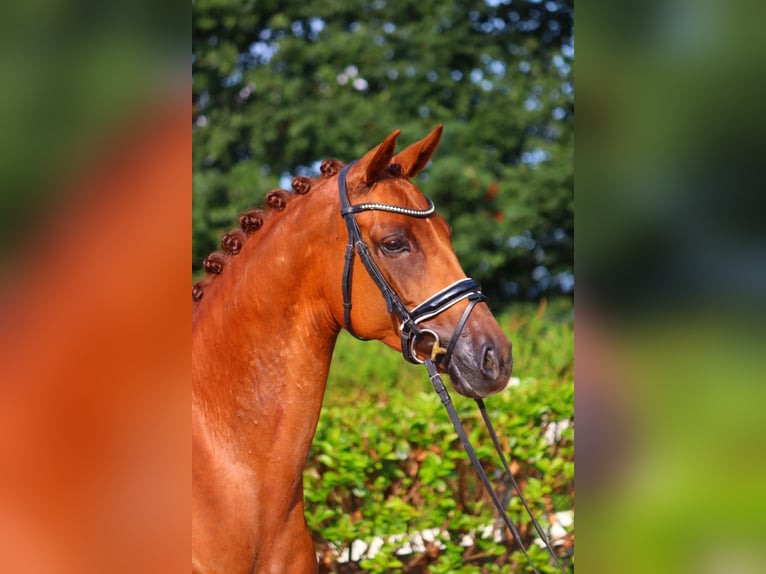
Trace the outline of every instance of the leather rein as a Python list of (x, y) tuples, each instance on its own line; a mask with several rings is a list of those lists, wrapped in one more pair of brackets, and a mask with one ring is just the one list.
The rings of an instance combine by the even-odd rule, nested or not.
[[(367, 340), (353, 332), (351, 321), (351, 297), (354, 260), (356, 254), (383, 295), (389, 313), (395, 313), (400, 321), (402, 354), (408, 362), (425, 365), (431, 382), (443, 405), (479, 478), (501, 517), (535, 574), (539, 574), (524, 545), (519, 532), (508, 516), (481, 464), (456, 412), (449, 394), (436, 367), (438, 363), (448, 364), (461, 332), (475, 306), (481, 302), (487, 302), (487, 297), (481, 292), (479, 283), (470, 278), (459, 280), (439, 291), (421, 303), (409, 310), (385, 278), (372, 257), (362, 236), (354, 214), (373, 210), (390, 212), (417, 218), (429, 218), (436, 212), (433, 202), (427, 197), (428, 207), (424, 209), (414, 209), (379, 203), (350, 204), (345, 177), (355, 161), (347, 164), (339, 173), (338, 184), (342, 215), (348, 232), (348, 237), (342, 283), (345, 328), (357, 339)], [(554, 561), (564, 574), (564, 569), (548, 538), (527, 503), (512, 473), (482, 399), (476, 399), (482, 418), (502, 463), (503, 469), (527, 512), (537, 532)], [(420, 327), (420, 323), (438, 315), (466, 298), (468, 303), (446, 348), (442, 347), (439, 337), (434, 330)], [(435, 340), (430, 357), (423, 359), (418, 357), (414, 346), (422, 335), (432, 336)]]

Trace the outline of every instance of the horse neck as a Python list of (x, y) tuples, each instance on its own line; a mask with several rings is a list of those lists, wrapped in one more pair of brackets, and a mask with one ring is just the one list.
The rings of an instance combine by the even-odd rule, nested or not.
[[(336, 259), (342, 262), (343, 246), (338, 244), (336, 230), (332, 226), (338, 207), (318, 190), (292, 202), (246, 242), (241, 252), (232, 258), (199, 305), (193, 324), (193, 406), (201, 416), (213, 440), (239, 452), (236, 459), (251, 466), (262, 460), (284, 460), (292, 472), (302, 470), (318, 420), (328, 371), (339, 326), (330, 311), (325, 286)], [(337, 289), (341, 289), (338, 270)]]

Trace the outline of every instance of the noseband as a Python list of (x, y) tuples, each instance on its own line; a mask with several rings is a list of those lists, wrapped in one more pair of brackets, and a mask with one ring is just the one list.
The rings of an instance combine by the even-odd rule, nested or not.
[[(407, 208), (381, 203), (366, 203), (350, 205), (346, 182), (346, 174), (356, 162), (350, 162), (340, 171), (338, 183), (342, 215), (348, 231), (348, 242), (345, 257), (342, 286), (345, 328), (356, 338), (361, 339), (353, 330), (351, 322), (351, 295), (354, 258), (357, 253), (367, 271), (382, 293), (389, 313), (395, 313), (400, 321), (400, 327), (402, 354), (407, 361), (417, 364), (425, 363), (416, 355), (415, 346), (419, 338), (426, 333), (435, 339), (430, 358), (435, 362), (442, 361), (448, 365), (463, 327), (476, 304), (488, 299), (481, 293), (479, 283), (469, 278), (461, 279), (439, 291), (421, 303), (409, 310), (385, 278), (372, 257), (362, 236), (354, 214), (365, 211), (385, 211), (417, 218), (428, 218), (436, 212), (433, 202), (427, 197), (428, 207), (422, 210)], [(419, 324), (440, 314), (466, 298), (469, 302), (446, 348), (441, 347), (439, 335), (431, 329), (421, 328)]]

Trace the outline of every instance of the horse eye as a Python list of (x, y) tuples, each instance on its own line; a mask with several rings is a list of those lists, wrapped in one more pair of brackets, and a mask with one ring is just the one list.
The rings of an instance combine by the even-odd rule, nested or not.
[(401, 239), (397, 237), (393, 237), (395, 238), (390, 238), (383, 241), (381, 245), (386, 252), (391, 253), (399, 253), (408, 250), (407, 244)]

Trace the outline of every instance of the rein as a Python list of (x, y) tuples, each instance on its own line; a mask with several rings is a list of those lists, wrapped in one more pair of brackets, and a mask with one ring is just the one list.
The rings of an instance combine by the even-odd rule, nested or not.
[[(418, 218), (428, 218), (436, 212), (433, 202), (428, 198), (428, 207), (422, 210), (377, 203), (350, 204), (346, 182), (346, 175), (355, 162), (350, 162), (340, 171), (338, 184), (342, 215), (348, 231), (348, 237), (342, 283), (345, 328), (357, 339), (366, 340), (354, 333), (351, 323), (351, 293), (354, 259), (357, 254), (371, 277), (382, 293), (389, 313), (396, 313), (401, 322), (400, 327), (403, 356), (408, 362), (425, 365), (431, 382), (441, 401), (479, 478), (498, 512), (535, 574), (539, 574), (524, 545), (518, 530), (508, 516), (475, 452), (457, 414), (449, 394), (436, 367), (436, 363), (441, 361), (448, 364), (461, 332), (475, 306), (481, 302), (487, 302), (487, 297), (481, 293), (479, 283), (469, 278), (459, 280), (441, 290), (410, 310), (405, 305), (385, 278), (372, 257), (354, 216), (358, 212), (374, 210), (391, 212)], [(528, 514), (536, 530), (554, 561), (564, 574), (564, 568), (542, 528), (529, 507), (511, 471), (482, 399), (476, 399), (482, 418), (502, 463), (505, 472)], [(446, 348), (442, 347), (439, 337), (433, 330), (419, 327), (420, 323), (436, 316), (466, 298), (468, 303)], [(422, 360), (416, 355), (415, 344), (424, 333), (435, 339), (430, 356)]]

